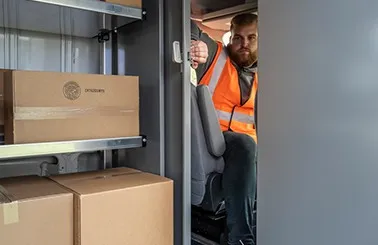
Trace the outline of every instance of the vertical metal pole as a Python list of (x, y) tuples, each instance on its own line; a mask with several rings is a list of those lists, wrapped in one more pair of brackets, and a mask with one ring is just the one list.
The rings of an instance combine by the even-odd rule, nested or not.
[[(102, 74), (106, 75), (106, 43), (104, 42), (102, 43), (101, 44), (101, 53), (100, 51), (102, 65), (101, 70)], [(108, 154), (106, 150), (104, 150), (103, 153), (103, 169), (106, 169), (107, 167), (107, 156)], [(104, 30), (106, 27), (106, 16), (104, 13), (102, 16), (102, 24), (101, 26)]]
[[(107, 69), (108, 62), (107, 57), (107, 42), (105, 41), (104, 40), (101, 44), (101, 53), (100, 51), (101, 58), (100, 56), (101, 62), (101, 73), (105, 75), (108, 74)], [(112, 167), (112, 151), (103, 150), (103, 169), (105, 169), (109, 167)], [(102, 29), (107, 29), (106, 13), (101, 16), (101, 25)]]
[[(103, 42), (101, 45), (101, 57), (102, 65), (101, 70), (102, 74), (106, 75), (106, 42)], [(106, 15), (104, 14), (102, 15), (102, 19), (101, 23), (102, 21), (101, 27), (104, 29), (106, 29)]]
[[(111, 74), (113, 75), (117, 75), (119, 74), (118, 69), (118, 33), (116, 29), (115, 31), (111, 33), (111, 57), (112, 61), (111, 66)], [(119, 154), (120, 150), (113, 150), (108, 152), (108, 155), (111, 154), (111, 167), (118, 167), (121, 165), (120, 156)], [(117, 17), (112, 15), (111, 20), (111, 27), (115, 26), (116, 25)]]
[[(112, 61), (111, 72), (113, 75), (117, 75), (119, 74), (118, 69), (118, 34), (117, 30), (116, 30), (111, 33), (111, 51)], [(117, 22), (117, 18), (116, 16), (112, 16), (111, 19), (111, 27), (112, 27), (116, 26)]]
[[(166, 140), (166, 121), (165, 102), (166, 98), (165, 89), (165, 68), (164, 61), (159, 62), (159, 103), (160, 104), (159, 108), (160, 140), (160, 176), (166, 176), (166, 149), (165, 149), (167, 141)], [(158, 18), (159, 24), (159, 32), (158, 36), (159, 44), (159, 56), (164, 58), (166, 50), (164, 46), (165, 25), (164, 18), (164, 0), (159, 0), (161, 1), (157, 1), (160, 11), (160, 17)]]
[(183, 35), (182, 33), (183, 43), (182, 47), (183, 49), (183, 74), (182, 95), (183, 101), (182, 106), (182, 118), (183, 148), (183, 217), (183, 245), (191, 245), (191, 119), (190, 121), (191, 113), (190, 94), (191, 90), (190, 73), (190, 64), (188, 61), (188, 56), (190, 48), (190, 1), (188, 0), (182, 0), (183, 5), (182, 6), (183, 16), (182, 23)]

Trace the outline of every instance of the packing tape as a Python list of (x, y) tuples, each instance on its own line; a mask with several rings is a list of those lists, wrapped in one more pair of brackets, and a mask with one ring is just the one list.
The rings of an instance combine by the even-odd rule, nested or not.
[(126, 172), (124, 173), (109, 174), (105, 174), (97, 176), (91, 177), (93, 178), (87, 178), (90, 179), (99, 179), (112, 178), (122, 176), (127, 176), (125, 175), (129, 176), (135, 174), (139, 174), (142, 172)]
[(14, 224), (19, 222), (19, 212), (18, 201), (14, 201), (9, 203), (4, 203), (3, 206), (4, 224), (5, 225)]
[(93, 115), (110, 116), (123, 116), (127, 114), (136, 112), (138, 109), (133, 109), (121, 107), (111, 106), (108, 107), (104, 106), (99, 107), (15, 107), (14, 112), (14, 120), (34, 120), (57, 119), (64, 119), (82, 117)]
[(3, 221), (4, 225), (14, 224), (19, 222), (19, 212), (18, 201), (14, 201), (14, 197), (2, 186), (0, 184), (0, 203), (2, 203), (3, 209)]

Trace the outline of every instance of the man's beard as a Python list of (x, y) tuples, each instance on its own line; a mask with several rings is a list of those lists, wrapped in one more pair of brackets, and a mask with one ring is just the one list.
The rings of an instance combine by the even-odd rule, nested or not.
[(257, 51), (253, 52), (252, 53), (249, 49), (249, 53), (247, 56), (243, 55), (243, 56), (239, 53), (238, 52), (242, 50), (239, 50), (235, 52), (232, 51), (230, 47), (228, 47), (228, 52), (231, 59), (234, 62), (240, 67), (248, 67), (253, 65), (257, 60)]

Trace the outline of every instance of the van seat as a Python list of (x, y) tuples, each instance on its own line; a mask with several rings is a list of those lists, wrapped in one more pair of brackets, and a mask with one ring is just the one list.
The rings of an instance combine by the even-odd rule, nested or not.
[(192, 85), (191, 92), (191, 168), (192, 174), (191, 178), (192, 196), (192, 205), (199, 207), (207, 211), (216, 212), (222, 205), (223, 198), (222, 187), (222, 175), (224, 167), (224, 161), (222, 156), (226, 148), (225, 140), (222, 132), (220, 128), (215, 109), (213, 104), (211, 95), (207, 86), (201, 85), (196, 87)]

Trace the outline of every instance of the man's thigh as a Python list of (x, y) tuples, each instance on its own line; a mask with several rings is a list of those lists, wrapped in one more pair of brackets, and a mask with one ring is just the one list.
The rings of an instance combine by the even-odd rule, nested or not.
[(224, 134), (226, 145), (226, 150), (223, 157), (225, 158), (226, 163), (227, 165), (227, 160), (232, 160), (247, 161), (251, 159), (255, 159), (256, 158), (257, 146), (253, 138), (245, 134), (228, 131), (226, 131), (222, 134)]
[(226, 150), (223, 156), (225, 162), (225, 166), (223, 174), (223, 185), (225, 189), (234, 188), (239, 188), (244, 189), (240, 191), (245, 191), (246, 188), (249, 189), (254, 187), (256, 179), (256, 158), (257, 156), (256, 151), (257, 147), (255, 142), (252, 137), (245, 134), (236, 133), (226, 131), (224, 134), (226, 142)]

